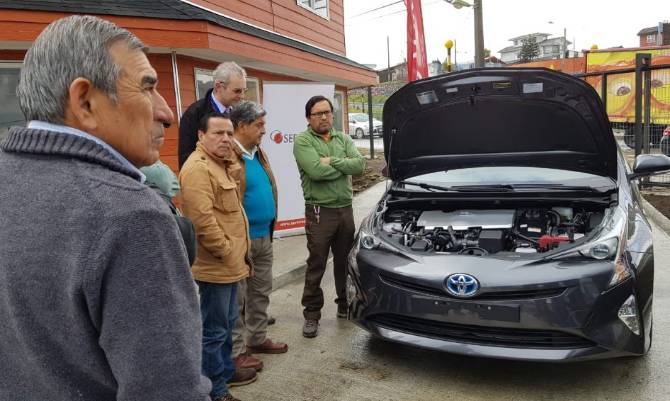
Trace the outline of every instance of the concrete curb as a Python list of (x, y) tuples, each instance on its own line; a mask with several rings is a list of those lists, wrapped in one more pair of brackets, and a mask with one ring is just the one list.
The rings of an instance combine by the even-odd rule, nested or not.
[[(299, 278), (304, 277), (307, 268), (306, 262), (301, 262), (303, 263), (298, 264), (291, 268), (287, 271), (274, 277), (273, 276), (272, 289), (273, 292), (283, 287)], [(330, 257), (327, 262), (327, 265), (332, 262), (332, 257)]]
[(283, 287), (300, 277), (304, 277), (306, 269), (306, 264), (304, 262), (293, 267), (287, 271), (273, 278), (272, 287), (272, 292)]
[(642, 199), (642, 203), (646, 216), (652, 220), (656, 225), (669, 235), (670, 235), (670, 219), (669, 219), (655, 208), (654, 206), (644, 199)]

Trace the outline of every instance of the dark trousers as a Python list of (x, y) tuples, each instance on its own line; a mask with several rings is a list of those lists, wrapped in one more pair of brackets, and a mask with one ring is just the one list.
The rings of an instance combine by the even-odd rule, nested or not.
[(236, 295), (238, 283), (218, 284), (198, 281), (203, 329), (202, 360), (202, 373), (212, 381), (212, 390), (210, 395), (213, 400), (228, 393), (227, 383), (233, 376), (235, 372), (235, 366), (232, 359), (232, 333), (238, 314), (238, 307)]
[(310, 205), (306, 205), (306, 232), (309, 255), (307, 259), (307, 264), (302, 302), (304, 309), (303, 314), (306, 319), (314, 319), (319, 320), (321, 316), (321, 310), (324, 304), (323, 292), (320, 286), (325, 269), (329, 253), (332, 249), (334, 261), (334, 275), (337, 298), (335, 303), (346, 305), (346, 294), (345, 289), (347, 257), (353, 243), (355, 227), (353, 216), (353, 210), (351, 206), (339, 208), (328, 208)]

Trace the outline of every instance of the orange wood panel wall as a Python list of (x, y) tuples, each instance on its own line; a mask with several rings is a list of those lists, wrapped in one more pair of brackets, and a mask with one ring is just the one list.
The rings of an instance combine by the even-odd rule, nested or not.
[(324, 18), (298, 5), (296, 0), (191, 0), (195, 3), (207, 8), (266, 29), (315, 45), (342, 55), (345, 54), (344, 19), (343, 0), (329, 0), (329, 19)]

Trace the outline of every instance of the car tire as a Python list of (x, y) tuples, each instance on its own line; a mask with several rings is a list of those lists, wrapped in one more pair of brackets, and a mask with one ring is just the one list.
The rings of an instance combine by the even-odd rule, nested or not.
[(354, 137), (355, 139), (359, 139), (363, 138), (364, 134), (364, 133), (363, 129), (357, 127), (354, 133)]

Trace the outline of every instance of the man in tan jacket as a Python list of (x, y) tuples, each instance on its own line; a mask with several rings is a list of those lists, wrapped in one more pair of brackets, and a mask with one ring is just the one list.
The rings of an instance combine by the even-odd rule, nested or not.
[(198, 243), (197, 256), (192, 268), (193, 275), (199, 286), (201, 315), (203, 324), (202, 371), (212, 382), (212, 401), (236, 401), (228, 391), (229, 386), (248, 384), (256, 379), (256, 369), (242, 368), (236, 369), (232, 357), (232, 333), (238, 314), (237, 296), (238, 283), (252, 274), (252, 265), (249, 258), (250, 244), (248, 223), (241, 200), (237, 180), (241, 168), (232, 158), (232, 144), (233, 126), (228, 116), (220, 113), (214, 113), (204, 116), (199, 127), (197, 148), (188, 158), (180, 173), (180, 183), (182, 190), (182, 207), (185, 215), (191, 219), (195, 226)]

